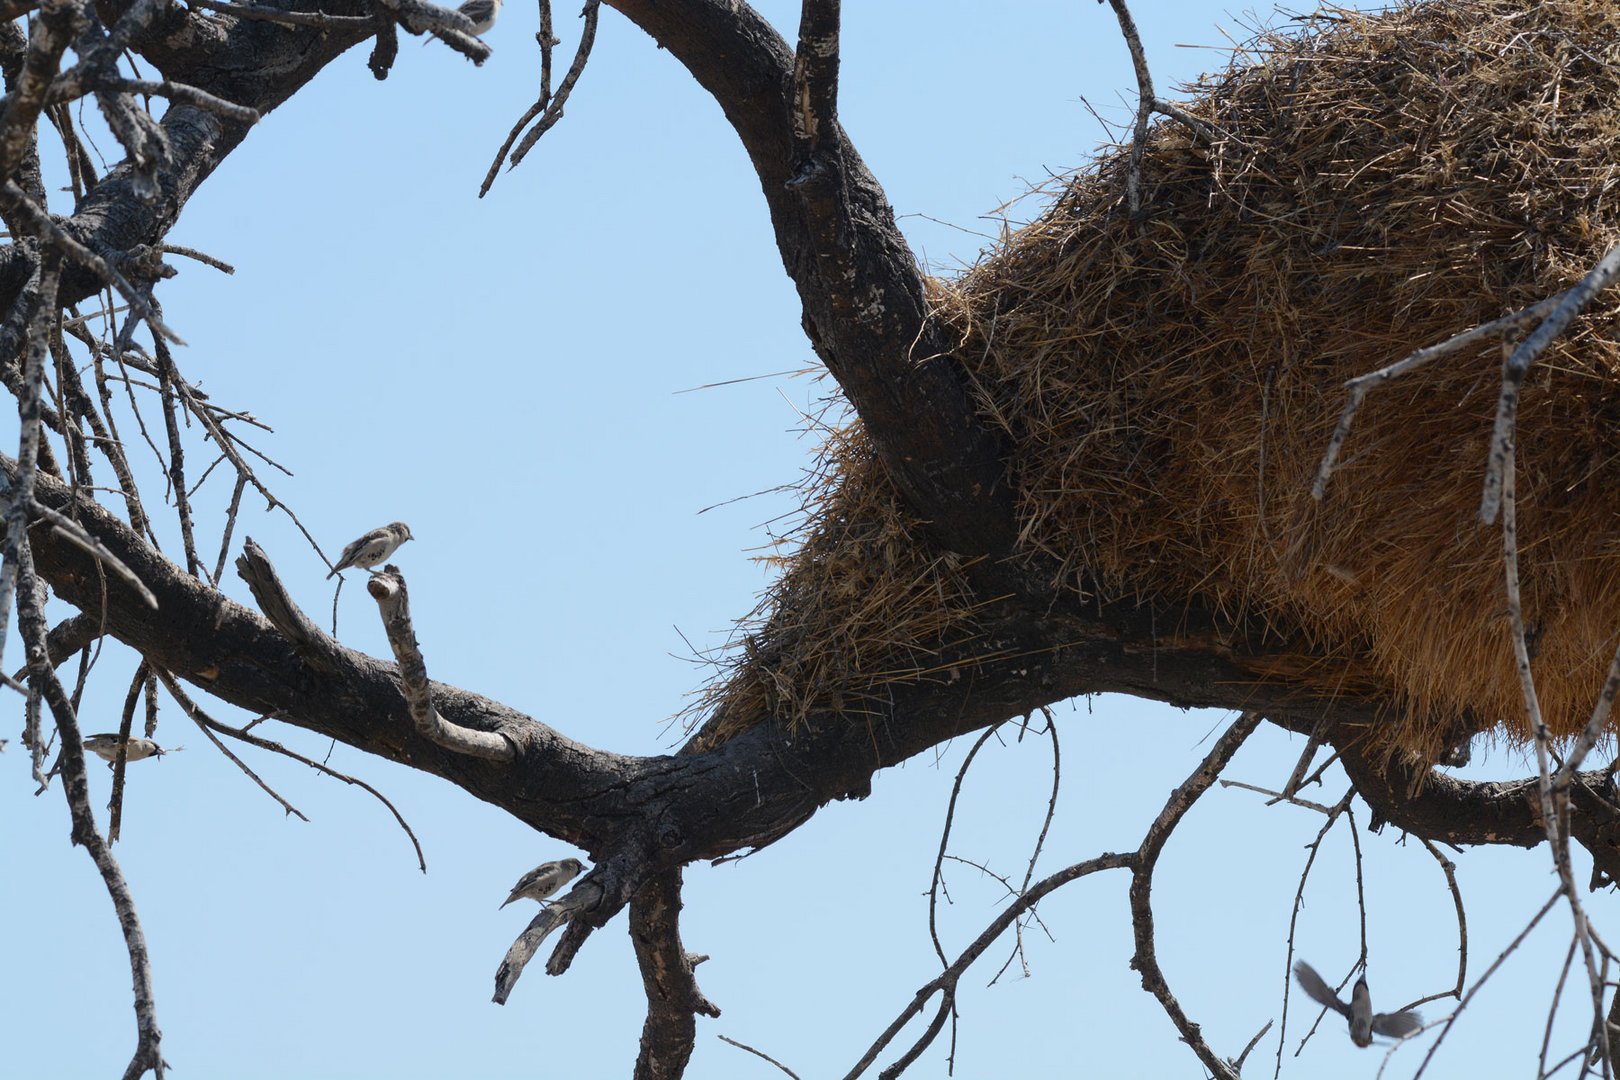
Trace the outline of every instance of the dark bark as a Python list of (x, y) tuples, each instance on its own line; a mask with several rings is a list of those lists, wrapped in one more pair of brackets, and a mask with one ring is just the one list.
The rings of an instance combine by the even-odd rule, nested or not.
[[(1358, 754), (1363, 728), (1389, 712), (1381, 701), (1320, 697), (1256, 675), (1269, 652), (1299, 654), (1288, 642), (1247, 646), (1194, 609), (1172, 614), (1124, 604), (1033, 611), (1011, 599), (986, 614), (987, 633), (945, 661), (961, 661), (966, 676), (895, 684), (887, 699), (871, 701), (861, 724), (826, 710), (793, 731), (774, 718), (709, 751), (633, 758), (590, 748), (502, 704), (444, 683), (431, 683), (435, 705), (451, 724), (506, 735), (518, 748), (517, 760), (508, 766), (452, 753), (416, 733), (394, 666), (324, 640), (291, 640), (263, 617), (236, 604), (169, 563), (102, 507), (83, 501), (77, 515), (88, 531), (139, 575), (160, 601), (155, 612), (117, 579), (106, 579), (108, 632), (168, 670), (228, 702), (341, 740), (359, 749), (438, 775), (530, 824), (602, 858), (631, 851), (649, 873), (771, 842), (795, 828), (829, 800), (867, 795), (872, 773), (955, 736), (1081, 693), (1120, 692), (1181, 705), (1256, 711), (1299, 730), (1316, 730), (1341, 750), (1353, 780), (1379, 812), (1403, 829), (1439, 842), (1529, 844), (1541, 837), (1532, 786), (1468, 783), (1432, 773), (1416, 794), (1409, 770)], [(104, 580), (88, 554), (41, 527), (29, 531), (39, 571), (64, 600), (98, 616)], [(37, 495), (47, 506), (66, 511), (71, 497), (64, 486), (40, 476)], [(1609, 821), (1595, 818), (1574, 832), (1583, 843)], [(0, 470), (12, 477), (15, 463), (0, 457)]]
[(635, 1070), (636, 1080), (670, 1080), (683, 1076), (694, 1044), (697, 1014), (718, 1018), (721, 1010), (705, 998), (694, 979), (694, 968), (703, 958), (684, 952), (678, 931), (681, 878), (679, 869), (652, 877), (637, 893), (630, 903), (630, 933), (642, 975), (648, 1009)]
[[(806, 0), (800, 58), (752, 8), (726, 0), (608, 0), (679, 60), (724, 109), (760, 180), (784, 265), (800, 292), (806, 334), (862, 419), (890, 475), (939, 548), (988, 557), (970, 571), (982, 597), (981, 634), (937, 657), (938, 675), (891, 683), (855, 717), (826, 707), (796, 726), (766, 715), (731, 740), (674, 755), (628, 756), (596, 750), (490, 698), (424, 678), (411, 686), (420, 719), (435, 710), (454, 728), (500, 735), (515, 751), (509, 762), (458, 752), (414, 722), (397, 666), (344, 648), (305, 617), (252, 543), (239, 564), (265, 615), (245, 609), (167, 560), (113, 514), (41, 473), (32, 480), (39, 503), (71, 516), (151, 589), (157, 609), (47, 526), (28, 529), (34, 565), (61, 598), (83, 611), (48, 642), (49, 661), (105, 631), (156, 665), (226, 701), (444, 778), (532, 826), (589, 852), (597, 864), (563, 900), (567, 922), (547, 970), (560, 973), (590, 933), (627, 907), (649, 1006), (637, 1077), (679, 1077), (690, 1055), (696, 1014), (718, 1012), (699, 992), (677, 931), (682, 865), (770, 843), (801, 825), (829, 800), (866, 796), (874, 772), (957, 736), (1077, 695), (1115, 691), (1175, 704), (1251, 711), (1335, 745), (1355, 786), (1382, 818), (1431, 841), (1531, 845), (1545, 838), (1534, 783), (1472, 784), (1365, 753), (1365, 728), (1394, 716), (1389, 696), (1324, 695), (1264, 674), (1311, 651), (1256, 622), (1233, 626), (1190, 603), (1084, 602), (1046, 585), (1052, 576), (1009, 561), (1017, 530), (1001, 440), (980, 420), (951, 343), (929, 317), (922, 277), (883, 193), (837, 121), (838, 0)], [(215, 22), (172, 5), (156, 12), (132, 44), (168, 78), (266, 114), (300, 90), (332, 59), (375, 34), (374, 71), (385, 75), (397, 39), (392, 21), (297, 28), (250, 20)], [(116, 267), (161, 241), (197, 188), (249, 132), (247, 123), (178, 103), (161, 120), (169, 151), (154, 165), (119, 164), (60, 225)], [(1620, 878), (1620, 818), (1598, 776), (1582, 774), (1573, 788), (1571, 834), (1591, 851), (1600, 875)], [(36, 247), (18, 242), (0, 251), (0, 303), (16, 333), (34, 315), (26, 291), (41, 261)], [(5, 115), (36, 116), (44, 96), (26, 78), (11, 40)], [(76, 303), (105, 287), (85, 266), (64, 267), (60, 304)], [(366, 0), (299, 0), (290, 9), (377, 20)], [(0, 159), (26, 167), (33, 146), (11, 127)], [(109, 1), (96, 11), (112, 27), (128, 7)], [(0, 456), (0, 472), (17, 481), (17, 462)], [(497, 988), (502, 999), (522, 963)], [(0, 375), (17, 374), (9, 354)], [(155, 200), (139, 192), (155, 180)]]
[(772, 27), (747, 5), (708, 0), (608, 0), (679, 60), (719, 104), (740, 138), (761, 183), (785, 268), (799, 289), (809, 340), (867, 426), (889, 473), (943, 547), (966, 554), (1005, 554), (1015, 539), (1012, 492), (1004, 471), (1001, 442), (979, 421), (949, 342), (928, 316), (921, 275), (883, 192), (832, 115), (820, 116), (814, 139), (796, 138), (794, 54)]
[[(141, 55), (169, 77), (266, 115), (303, 88), (324, 66), (369, 35), (365, 30), (292, 28), (240, 19), (226, 29), (177, 5), (158, 15), (134, 43)], [(177, 103), (168, 108), (160, 124), (169, 141), (169, 154), (156, 171), (158, 198), (146, 202), (137, 194), (136, 167), (126, 160), (113, 169), (61, 224), (92, 251), (123, 254), (161, 242), (196, 189), (241, 142), (251, 127), (201, 108)], [(0, 310), (10, 310), (27, 281), (31, 268), (26, 247), (14, 244), (0, 250)], [(60, 301), (66, 305), (84, 300), (105, 286), (94, 274), (81, 267), (65, 270)], [(303, 2), (288, 5), (288, 10), (320, 10), (332, 15), (370, 16), (371, 8), (361, 0), (335, 0), (318, 4)], [(119, 12), (102, 5), (102, 18), (110, 24)]]

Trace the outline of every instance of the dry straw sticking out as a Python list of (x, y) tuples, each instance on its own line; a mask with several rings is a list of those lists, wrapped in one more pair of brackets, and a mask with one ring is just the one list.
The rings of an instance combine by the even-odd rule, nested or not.
[[(1522, 708), (1507, 643), (1499, 534), (1474, 520), (1500, 374), (1497, 345), (1450, 357), (1374, 392), (1362, 409), (1324, 503), (1310, 500), (1311, 481), (1343, 402), (1345, 380), (1567, 288), (1620, 238), (1620, 11), (1606, 0), (1450, 0), (1373, 15), (1333, 10), (1306, 21), (1302, 32), (1260, 38), (1223, 74), (1196, 86), (1188, 110), (1221, 132), (1213, 142), (1176, 124), (1158, 123), (1145, 161), (1141, 220), (1123, 210), (1125, 152), (1112, 152), (1068, 182), (1051, 207), (957, 280), (937, 283), (938, 316), (954, 325), (986, 416), (1011, 436), (1024, 548), (1060, 582), (1081, 566), (1122, 594), (1193, 597), (1236, 618), (1259, 619), (1307, 643), (1314, 657), (1258, 675), (1331, 687), (1387, 686), (1404, 708), (1379, 734), (1388, 744), (1432, 759), (1455, 723), (1522, 737)], [(835, 435), (803, 545), (762, 607), (754, 638), (708, 699), (733, 726), (764, 710), (802, 717), (814, 706), (852, 702), (972, 630), (972, 601), (949, 561), (921, 548), (857, 430)], [(1518, 424), (1521, 569), (1543, 711), (1557, 734), (1584, 724), (1620, 630), (1620, 348), (1613, 297), (1604, 297), (1531, 372)]]

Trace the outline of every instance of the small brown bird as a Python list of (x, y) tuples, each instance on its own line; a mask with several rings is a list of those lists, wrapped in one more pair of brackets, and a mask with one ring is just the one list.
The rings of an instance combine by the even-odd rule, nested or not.
[(328, 575), (328, 579), (345, 569), (355, 567), (367, 570), (388, 559), (404, 542), (413, 539), (410, 529), (405, 523), (397, 521), (370, 531), (346, 546), (332, 570)]
[(522, 876), (513, 888), (510, 894), (500, 907), (503, 908), (516, 900), (524, 898), (544, 902), (563, 886), (581, 873), (583, 865), (578, 859), (568, 858), (543, 863)]
[(1391, 1014), (1371, 1012), (1370, 992), (1364, 974), (1353, 987), (1351, 1003), (1347, 1005), (1338, 998), (1333, 990), (1303, 959), (1295, 964), (1294, 973), (1303, 991), (1317, 1003), (1338, 1012), (1348, 1020), (1352, 1042), (1359, 1047), (1371, 1046), (1373, 1033), (1401, 1040), (1415, 1034), (1422, 1026), (1421, 1016), (1416, 1011), (1405, 1011)]
[[(103, 733), (86, 736), (83, 740), (83, 746), (112, 765), (116, 763), (120, 741), (119, 736), (115, 733)], [(153, 740), (137, 737), (131, 737), (127, 739), (126, 761), (136, 761), (155, 756), (159, 756), (182, 749), (178, 747), (167, 749), (161, 747)]]

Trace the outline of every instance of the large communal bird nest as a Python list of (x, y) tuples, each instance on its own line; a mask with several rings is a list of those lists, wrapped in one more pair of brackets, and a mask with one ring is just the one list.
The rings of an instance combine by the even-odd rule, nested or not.
[[(1568, 288), (1620, 239), (1620, 7), (1611, 0), (1436, 0), (1373, 15), (1337, 10), (1308, 20), (1302, 33), (1264, 37), (1196, 88), (1185, 108), (1211, 131), (1162, 120), (1151, 131), (1142, 165), (1140, 214), (1125, 207), (1128, 146), (1068, 180), (1050, 208), (955, 280), (936, 282), (936, 316), (952, 326), (986, 418), (1010, 436), (1024, 550), (1032, 560), (1121, 593), (1192, 599), (1234, 618), (1276, 625), (1309, 644), (1313, 660), (1270, 677), (1392, 690), (1404, 714), (1386, 726), (1386, 743), (1432, 759), (1457, 724), (1522, 738), (1525, 714), (1510, 650), (1499, 531), (1479, 524), (1480, 489), (1500, 385), (1501, 345), (1491, 340), (1376, 389), (1360, 411), (1323, 502), (1311, 499), (1311, 484), (1345, 400), (1344, 381)], [(952, 561), (921, 545), (856, 427), (831, 438), (827, 474), (812, 491), (804, 541), (763, 606), (752, 636), (708, 701), (719, 709), (711, 734), (768, 710), (798, 716), (815, 706), (853, 707), (888, 680), (927, 670), (941, 647), (974, 633), (973, 602)], [(1577, 731), (1592, 708), (1620, 630), (1620, 348), (1613, 296), (1605, 295), (1533, 367), (1519, 407), (1519, 539), (1525, 608), (1542, 708), (1555, 734)]]

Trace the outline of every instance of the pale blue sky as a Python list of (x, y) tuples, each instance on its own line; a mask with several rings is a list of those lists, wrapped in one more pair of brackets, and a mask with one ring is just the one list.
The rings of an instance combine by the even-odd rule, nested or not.
[[(418, 536), (400, 555), (431, 674), (504, 701), (596, 747), (650, 754), (678, 743), (667, 723), (707, 675), (687, 649), (717, 646), (769, 579), (750, 558), (794, 502), (783, 493), (727, 502), (795, 480), (813, 456), (803, 419), (829, 384), (778, 377), (683, 394), (688, 388), (813, 365), (756, 183), (718, 109), (667, 55), (611, 11), (565, 120), (481, 202), (476, 187), (509, 125), (533, 98), (535, 13), (514, 4), (489, 37), (496, 55), (480, 70), (444, 49), (405, 46), (391, 79), (376, 83), (356, 50), (261, 125), (188, 207), (172, 238), (236, 264), (234, 278), (186, 262), (162, 293), (169, 321), (191, 342), (177, 360), (219, 403), (250, 409), (278, 429), (260, 443), (296, 476), (264, 475), (328, 548), (398, 517)], [(622, 918), (596, 934), (561, 980), (531, 970), (503, 1009), (489, 1003), (495, 966), (531, 910), (495, 909), (521, 871), (572, 852), (445, 783), (337, 746), (330, 761), (383, 789), (419, 832), (429, 863), (425, 877), (388, 814), (364, 793), (247, 749), (243, 756), (313, 820), (288, 819), (168, 707), (158, 737), (184, 753), (131, 766), (120, 857), (151, 942), (165, 1053), (181, 1080), (627, 1077), (644, 1011)], [(721, 1033), (761, 1048), (809, 1078), (842, 1075), (934, 970), (923, 898), (961, 742), (879, 775), (865, 803), (834, 805), (756, 858), (687, 871), (686, 947), (712, 955), (699, 980), (725, 1015), (701, 1022), (691, 1077), (772, 1078), (772, 1067), (716, 1040)], [(923, 259), (944, 270), (974, 259), (987, 212), (1049, 176), (1082, 165), (1103, 135), (1080, 99), (1119, 119), (1135, 85), (1109, 8), (1073, 0), (998, 4), (890, 0), (846, 5), (842, 117)], [(117, 1076), (134, 1045), (127, 968), (113, 913), (88, 858), (71, 846), (60, 791), (34, 799), (15, 708), (0, 762), (0, 1031), (6, 1076)], [(984, 990), (1001, 953), (965, 985), (957, 1076), (1199, 1077), (1203, 1071), (1132, 972), (1123, 873), (1069, 885), (1040, 908), (1056, 940), (1030, 935), (1031, 974)], [(1288, 918), (1315, 815), (1217, 788), (1176, 833), (1157, 875), (1160, 959), (1175, 991), (1219, 1051), (1233, 1055), (1281, 1006)], [(1162, 798), (1198, 761), (1224, 717), (1105, 697), (1058, 709), (1066, 785), (1043, 868), (1135, 846)], [(1457, 947), (1450, 897), (1430, 856), (1389, 831), (1364, 839), (1374, 997), (1392, 1004), (1451, 984)], [(1530, 1074), (1569, 924), (1559, 911), (1459, 1028), (1429, 1076)], [(955, 852), (1020, 876), (1050, 783), (1045, 739), (983, 754), (960, 811)], [(1545, 851), (1461, 856), (1474, 973), (1483, 970), (1554, 886)], [(1300, 953), (1336, 981), (1358, 951), (1349, 842), (1341, 831), (1319, 858), (1296, 940)], [(1240, 21), (1205, 0), (1180, 0), (1137, 11), (1161, 90), (1223, 61), (1218, 50)], [(309, 610), (330, 608), (324, 570), (286, 521), (249, 496), (240, 532), (261, 542)], [(1284, 1075), (1370, 1078), (1380, 1061), (1331, 1026)], [(959, 948), (994, 914), (999, 888), (959, 866), (943, 933)], [(1291, 767), (1300, 742), (1263, 728), (1227, 775), (1275, 786)], [(111, 730), (134, 659), (109, 648), (86, 706), (86, 730)], [(355, 582), (342, 595), (341, 635), (349, 645), (387, 656), (372, 604)], [(329, 743), (285, 727), (271, 734), (318, 757)], [(944, 1076), (944, 1040), (908, 1076)], [(1269, 1075), (1276, 1030), (1251, 1058), (1249, 1076)], [(758, 5), (791, 35), (797, 3)], [(1523, 774), (1520, 754), (1495, 754), (1489, 771)], [(558, 9), (565, 52), (578, 40), (572, 11)], [(1405, 1048), (1392, 1074), (1409, 1077), (1419, 1057)], [(1608, 896), (1590, 898), (1601, 927), (1615, 908)], [(1579, 1038), (1576, 1014), (1555, 1047)], [(98, 806), (109, 778), (93, 766)]]

